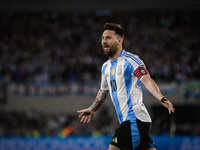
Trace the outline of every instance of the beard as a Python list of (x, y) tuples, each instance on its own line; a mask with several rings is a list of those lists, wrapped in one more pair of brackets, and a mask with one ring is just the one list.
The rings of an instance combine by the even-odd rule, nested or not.
[[(105, 55), (106, 55), (111, 58), (115, 55), (118, 49), (117, 44), (114, 44), (110, 46), (108, 45), (102, 45), (103, 50)], [(105, 49), (105, 47), (109, 47), (111, 49), (107, 50)]]

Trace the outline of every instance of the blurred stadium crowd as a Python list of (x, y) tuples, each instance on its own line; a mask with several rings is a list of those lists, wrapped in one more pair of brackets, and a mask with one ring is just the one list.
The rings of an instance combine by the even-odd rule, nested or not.
[[(175, 81), (179, 83), (184, 81), (196, 79), (200, 78), (200, 10), (187, 10), (183, 11), (152, 11), (142, 12), (138, 11), (134, 12), (107, 11), (107, 13), (92, 11), (75, 11), (63, 14), (43, 12), (41, 13), (0, 13), (0, 82), (7, 83), (67, 83), (72, 81), (86, 83), (100, 82), (101, 64), (108, 59), (103, 53), (101, 46), (101, 39), (102, 29), (105, 22), (113, 22), (120, 23), (125, 30), (125, 40), (123, 46), (125, 50), (138, 55), (144, 62), (153, 79), (163, 82)], [(77, 116), (63, 113), (59, 114), (47, 114), (34, 111), (29, 113), (0, 111), (0, 136), (56, 136), (65, 137), (71, 135), (91, 135), (95, 136), (104, 135), (113, 135), (114, 129), (118, 126), (118, 122), (115, 118), (118, 116), (110, 116), (109, 111), (106, 107), (102, 107), (99, 111), (99, 115), (105, 117), (99, 117), (95, 119), (89, 124), (80, 124)], [(155, 119), (152, 115), (153, 123), (152, 134), (178, 134), (199, 135), (200, 131), (199, 127), (195, 125), (185, 124), (173, 124), (175, 120), (174, 116), (163, 115)]]
[(112, 12), (102, 13), (98, 12), (76, 11), (64, 14), (52, 13), (0, 13), (0, 81), (7, 82), (22, 82), (37, 83), (66, 82), (70, 81), (91, 82), (100, 81), (101, 64), (108, 59), (103, 53), (101, 46), (101, 39), (102, 29), (105, 22), (113, 22), (120, 23), (125, 30), (125, 34), (124, 49), (138, 55), (143, 60), (146, 65), (148, 70), (153, 78), (160, 81), (170, 81), (174, 80), (180, 82), (189, 79), (195, 79), (200, 77), (200, 44), (199, 40), (200, 20), (200, 10), (188, 10), (184, 11), (126, 12)]
[[(112, 136), (115, 130), (119, 125), (116, 115), (111, 115), (109, 107), (102, 106), (98, 111), (92, 121), (88, 124), (79, 123), (80, 119), (75, 114), (59, 113), (60, 114), (50, 113), (43, 113), (36, 111), (30, 111), (29, 113), (25, 113), (21, 111), (0, 111), (0, 136), (8, 137), (12, 136), (31, 137), (36, 137), (34, 138), (45, 136), (59, 137), (64, 138), (70, 136), (91, 136), (95, 137), (104, 136)], [(172, 136), (177, 135), (191, 135), (195, 136), (200, 135), (200, 129), (199, 124), (195, 123), (186, 122), (184, 123), (176, 122), (176, 115), (170, 115), (166, 112), (159, 115), (155, 117), (151, 113), (152, 120), (153, 122), (151, 132), (152, 135), (168, 135)]]
[[(96, 117), (92, 120), (90, 124), (86, 124), (80, 123), (78, 118), (77, 115), (72, 114), (72, 115), (64, 113), (57, 114), (41, 113), (37, 111), (34, 110), (28, 113), (21, 112), (17, 111), (10, 112), (2, 111), (0, 113), (0, 136), (21, 136), (25, 137), (25, 136), (29, 137), (52, 136), (66, 137), (70, 135), (76, 136), (79, 135), (89, 136), (112, 135), (113, 132), (116, 127), (115, 124), (118, 125), (118, 121), (113, 121), (113, 120), (109, 114), (108, 110), (104, 107), (102, 107), (99, 111), (98, 115), (102, 115), (105, 117)], [(94, 119), (97, 118), (99, 119)]]

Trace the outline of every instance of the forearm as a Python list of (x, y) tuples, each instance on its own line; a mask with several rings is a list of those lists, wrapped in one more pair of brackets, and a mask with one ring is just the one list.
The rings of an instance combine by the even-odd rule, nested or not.
[(161, 93), (157, 85), (154, 81), (154, 80), (149, 77), (150, 76), (145, 76), (142, 80), (142, 82), (150, 93), (159, 100), (160, 100), (164, 97)]
[(109, 91), (104, 91), (101, 89), (100, 88), (97, 94), (96, 98), (92, 105), (90, 106), (92, 109), (92, 111), (96, 111), (105, 101), (109, 93)]
[(145, 75), (141, 80), (141, 81), (145, 86), (151, 94), (159, 100), (163, 106), (167, 108), (169, 112), (170, 115), (171, 113), (172, 111), (174, 114), (175, 110), (171, 102), (164, 97), (161, 93), (157, 85), (154, 81), (149, 75)]
[(156, 83), (152, 80), (150, 84), (146, 87), (153, 96), (155, 97), (159, 100), (160, 100), (164, 97), (161, 93)]

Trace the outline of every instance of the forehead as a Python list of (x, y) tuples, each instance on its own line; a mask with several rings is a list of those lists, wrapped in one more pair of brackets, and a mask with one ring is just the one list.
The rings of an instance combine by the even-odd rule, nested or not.
[(105, 30), (102, 35), (103, 36), (113, 36), (115, 33), (115, 31), (111, 30)]

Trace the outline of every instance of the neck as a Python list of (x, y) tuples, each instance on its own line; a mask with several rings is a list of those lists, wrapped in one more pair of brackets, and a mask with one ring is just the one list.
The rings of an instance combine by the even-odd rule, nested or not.
[(121, 46), (119, 50), (118, 48), (118, 50), (114, 56), (113, 57), (109, 57), (110, 60), (113, 61), (117, 59), (120, 55), (122, 51), (122, 47)]

